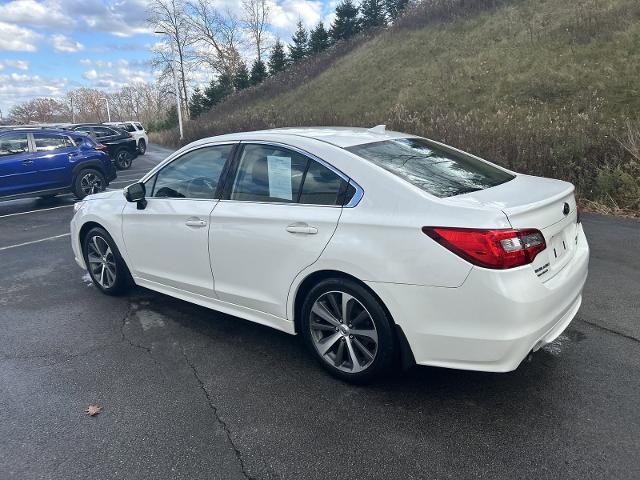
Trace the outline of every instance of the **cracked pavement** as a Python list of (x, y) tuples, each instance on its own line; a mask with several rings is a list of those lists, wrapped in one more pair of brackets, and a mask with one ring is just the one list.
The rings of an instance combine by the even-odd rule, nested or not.
[[(87, 284), (74, 260), (66, 237), (0, 252), (0, 479), (174, 479), (481, 478), (640, 478), (640, 410), (637, 403), (640, 390), (640, 256), (640, 222), (585, 214), (585, 228), (592, 247), (591, 270), (580, 315), (557, 341), (523, 363), (517, 371), (507, 374), (488, 374), (419, 367), (367, 387), (350, 386), (325, 375), (295, 337), (142, 289), (120, 298), (106, 297)], [(36, 201), (0, 205), (0, 247), (64, 232), (72, 212), (65, 208), (3, 219), (2, 215), (33, 209)], [(104, 412), (92, 418), (83, 413), (89, 403), (101, 404)]]

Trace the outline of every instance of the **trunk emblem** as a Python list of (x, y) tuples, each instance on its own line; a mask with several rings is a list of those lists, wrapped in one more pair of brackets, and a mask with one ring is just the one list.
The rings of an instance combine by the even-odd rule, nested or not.
[(566, 202), (565, 201), (563, 208), (563, 213), (565, 216), (569, 214), (570, 212), (570, 207), (568, 203)]

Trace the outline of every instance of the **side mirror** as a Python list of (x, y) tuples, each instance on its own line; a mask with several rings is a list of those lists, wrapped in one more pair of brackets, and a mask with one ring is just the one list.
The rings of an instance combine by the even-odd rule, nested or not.
[(146, 189), (144, 183), (135, 183), (128, 186), (124, 189), (124, 196), (128, 202), (137, 203), (137, 207), (140, 211), (145, 208), (147, 204), (145, 197), (146, 195)]

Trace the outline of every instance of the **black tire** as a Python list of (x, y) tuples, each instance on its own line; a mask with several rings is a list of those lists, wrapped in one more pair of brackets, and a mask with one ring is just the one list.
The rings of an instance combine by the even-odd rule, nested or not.
[(138, 143), (138, 151), (140, 155), (144, 155), (146, 151), (147, 146), (145, 141), (144, 139), (140, 139)]
[[(357, 282), (349, 279), (336, 278), (322, 280), (309, 291), (301, 309), (301, 323), (302, 335), (308, 347), (314, 356), (331, 375), (348, 382), (360, 384), (367, 383), (387, 373), (393, 365), (397, 347), (393, 327), (393, 323), (380, 301), (367, 289)], [(327, 298), (325, 294), (336, 295), (341, 292), (345, 293), (357, 301), (356, 305), (362, 310), (366, 310), (369, 316), (365, 321), (374, 323), (377, 339), (377, 347), (373, 357), (363, 370), (353, 373), (342, 370), (349, 363), (342, 362), (340, 368), (333, 363), (337, 361), (339, 352), (330, 353), (334, 358), (320, 354), (317, 345), (317, 330), (312, 332), (312, 321), (317, 324), (319, 317), (312, 313), (312, 309), (317, 300)], [(355, 340), (349, 340), (345, 338), (339, 338), (336, 349), (340, 348), (339, 342), (349, 342), (349, 346), (353, 349)], [(343, 333), (336, 328), (336, 332), (328, 332), (326, 338)], [(353, 326), (354, 333), (363, 327)], [(353, 334), (344, 336), (354, 338)], [(345, 347), (341, 347), (343, 356)]]
[[(124, 293), (130, 289), (133, 285), (133, 281), (129, 270), (112, 238), (107, 231), (100, 227), (95, 227), (88, 232), (82, 240), (83, 255), (87, 269), (94, 285), (102, 292), (108, 295), (119, 295)], [(113, 268), (112, 270), (105, 266), (105, 271), (113, 272), (114, 277), (112, 284), (108, 285), (101, 283), (101, 273), (106, 278), (110, 280), (109, 273), (102, 273), (102, 269), (100, 265), (95, 262), (95, 253), (106, 246), (110, 249), (105, 252), (106, 262), (113, 261)], [(94, 261), (90, 261), (90, 253), (92, 260)]]
[(79, 171), (73, 181), (72, 190), (74, 194), (78, 199), (82, 199), (88, 195), (94, 193), (98, 193), (105, 190), (107, 183), (104, 174), (99, 170), (91, 168), (87, 168)]
[(130, 168), (133, 162), (134, 156), (128, 149), (124, 148), (120, 148), (114, 152), (115, 166), (120, 170), (126, 170)]

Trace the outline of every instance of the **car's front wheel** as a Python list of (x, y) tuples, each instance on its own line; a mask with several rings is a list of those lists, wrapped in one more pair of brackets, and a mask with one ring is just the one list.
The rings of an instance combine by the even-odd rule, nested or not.
[(110, 295), (115, 295), (123, 293), (131, 287), (132, 281), (130, 273), (115, 243), (111, 237), (103, 228), (95, 227), (86, 234), (83, 240), (83, 252), (88, 271), (95, 286), (104, 293)]
[(88, 195), (104, 191), (106, 187), (106, 180), (102, 172), (92, 168), (88, 168), (80, 171), (76, 176), (73, 183), (73, 192), (78, 199), (82, 199)]
[(301, 321), (304, 337), (310, 349), (323, 367), (333, 375), (344, 380), (356, 383), (367, 382), (389, 370), (393, 364), (395, 345), (391, 320), (380, 301), (367, 289), (357, 282), (347, 279), (328, 279), (322, 281), (310, 290), (303, 305)]
[(146, 151), (147, 145), (146, 147), (146, 143), (144, 139), (140, 139), (138, 143), (138, 150), (140, 155), (144, 155)]
[(124, 148), (121, 148), (115, 152), (115, 163), (118, 169), (123, 170), (129, 169), (132, 164), (134, 156), (131, 152)]

